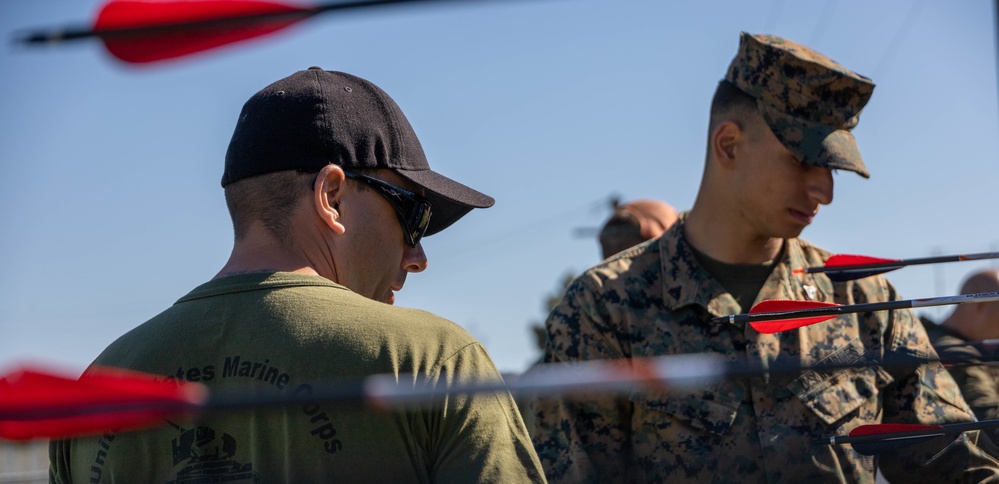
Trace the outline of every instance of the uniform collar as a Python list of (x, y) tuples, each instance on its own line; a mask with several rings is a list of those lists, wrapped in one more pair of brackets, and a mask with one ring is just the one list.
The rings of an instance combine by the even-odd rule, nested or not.
[[(740, 313), (740, 308), (733, 297), (718, 283), (696, 258), (682, 232), (687, 213), (683, 213), (677, 222), (658, 240), (660, 255), (664, 307), (669, 310), (675, 310), (688, 305), (699, 305), (714, 317)], [(808, 243), (796, 238), (784, 240), (783, 253), (760, 292), (756, 302), (767, 299), (830, 300), (833, 293), (831, 285), (825, 277), (818, 280), (811, 274), (793, 274), (791, 270), (809, 265), (802, 246)]]

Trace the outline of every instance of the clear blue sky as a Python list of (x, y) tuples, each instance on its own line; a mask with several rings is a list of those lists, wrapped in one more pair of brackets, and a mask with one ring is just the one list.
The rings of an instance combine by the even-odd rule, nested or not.
[[(410, 277), (396, 303), (426, 309), (459, 323), (484, 342), (501, 371), (520, 371), (536, 356), (528, 325), (544, 320), (543, 301), (566, 272), (578, 272), (599, 261), (595, 239), (576, 237), (576, 228), (598, 227), (608, 215), (607, 197), (664, 199), (684, 210), (692, 204), (702, 170), (709, 98), (736, 50), (739, 31), (776, 34), (807, 44), (878, 83), (855, 134), (873, 178), (838, 173), (834, 204), (824, 208), (802, 236), (835, 252), (895, 257), (998, 251), (999, 124), (993, 3), (985, 0), (950, 1), (844, 0), (787, 1), (531, 0), (448, 2), (318, 17), (275, 35), (184, 60), (136, 69), (114, 61), (97, 41), (39, 48), (18, 47), (8, 41), (22, 29), (87, 24), (100, 6), (97, 1), (6, 0), (0, 6), (0, 263), (5, 269), (0, 286), (0, 369), (25, 361), (52, 363), (80, 370), (117, 336), (151, 317), (215, 274), (228, 257), (232, 236), (219, 182), (226, 147), (242, 103), (261, 87), (312, 64), (359, 75), (380, 85), (400, 104), (414, 126), (435, 169), (497, 198), (496, 207), (474, 212), (447, 231), (424, 241), (431, 265), (425, 273)], [(952, 295), (967, 272), (990, 263), (956, 263), (907, 269), (890, 274), (904, 297)]]

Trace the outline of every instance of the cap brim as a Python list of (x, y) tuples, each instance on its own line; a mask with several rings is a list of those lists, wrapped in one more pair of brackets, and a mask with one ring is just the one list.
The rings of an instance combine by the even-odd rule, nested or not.
[(833, 169), (839, 169), (852, 171), (865, 178), (870, 178), (870, 174), (864, 163), (852, 133), (846, 130), (836, 130), (823, 139), (821, 149), (811, 157), (812, 161), (805, 159), (808, 163)]
[(760, 102), (758, 105), (764, 118), (771, 130), (784, 146), (803, 162), (816, 166), (832, 169), (841, 169), (855, 172), (865, 178), (870, 178), (870, 174), (864, 163), (852, 133), (845, 129), (834, 129), (823, 124), (811, 122), (795, 117)]
[(416, 170), (394, 169), (398, 174), (425, 189), (425, 196), (430, 202), (432, 206), (432, 216), (424, 236), (433, 235), (445, 229), (475, 208), (489, 208), (496, 202), (493, 198), (455, 181), (431, 170)]

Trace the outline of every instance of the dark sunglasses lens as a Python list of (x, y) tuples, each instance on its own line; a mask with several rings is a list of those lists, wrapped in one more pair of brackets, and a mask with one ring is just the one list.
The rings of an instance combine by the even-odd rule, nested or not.
[(411, 242), (411, 245), (415, 246), (423, 236), (428, 228), (431, 215), (431, 207), (430, 202), (422, 201), (416, 203), (412, 210), (407, 228), (409, 235), (407, 242)]
[[(396, 210), (400, 223), (403, 227), (405, 242), (411, 246), (415, 247), (428, 229), (431, 213), (431, 204), (427, 201), (416, 198), (415, 194), (391, 184), (374, 178), (348, 172), (344, 172), (347, 177), (360, 181), (377, 190)], [(407, 207), (409, 213), (406, 217)]]

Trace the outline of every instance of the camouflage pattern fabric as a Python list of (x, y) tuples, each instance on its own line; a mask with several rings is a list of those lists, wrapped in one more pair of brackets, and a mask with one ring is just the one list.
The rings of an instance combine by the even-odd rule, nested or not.
[[(534, 405), (536, 421), (533, 438), (549, 482), (874, 482), (876, 464), (892, 482), (963, 482), (999, 479), (999, 463), (975, 445), (978, 433), (970, 432), (953, 439), (941, 438), (876, 458), (859, 455), (849, 446), (812, 445), (813, 440), (844, 434), (862, 424), (888, 422), (932, 424), (975, 420), (952, 378), (940, 364), (932, 364), (904, 370), (871, 367), (787, 376), (765, 375), (747, 380), (728, 380), (690, 390), (635, 387), (628, 395), (590, 395), (537, 400)], [(755, 364), (845, 362), (897, 355), (936, 357), (926, 334), (911, 310), (846, 315), (793, 331), (770, 335), (758, 333), (748, 325), (707, 322), (713, 317), (740, 313), (738, 304), (697, 262), (683, 238), (683, 219), (662, 236), (615, 255), (578, 277), (546, 323), (549, 338), (545, 363), (713, 352)], [(891, 285), (882, 276), (835, 284), (823, 275), (794, 275), (791, 269), (821, 264), (830, 254), (802, 240), (790, 239), (757, 299), (805, 299), (850, 304), (900, 299)]]
[[(985, 365), (974, 365), (972, 366), (952, 366), (947, 369), (956, 382), (963, 396), (976, 416), (978, 420), (986, 420), (999, 419), (999, 368)], [(983, 352), (974, 346), (966, 345), (966, 341), (958, 334), (936, 324), (923, 322), (932, 345), (945, 347), (937, 350), (942, 360), (982, 362)], [(982, 433), (990, 439), (992, 444), (999, 444), (999, 429), (990, 429)]]
[(875, 86), (871, 80), (848, 69), (818, 52), (789, 40), (770, 35), (753, 35), (741, 32), (739, 49), (729, 67), (725, 79), (757, 99), (758, 108), (771, 129), (782, 144), (800, 160), (820, 167), (853, 171), (866, 178), (870, 176), (850, 131), (856, 126), (859, 114), (869, 101)]

